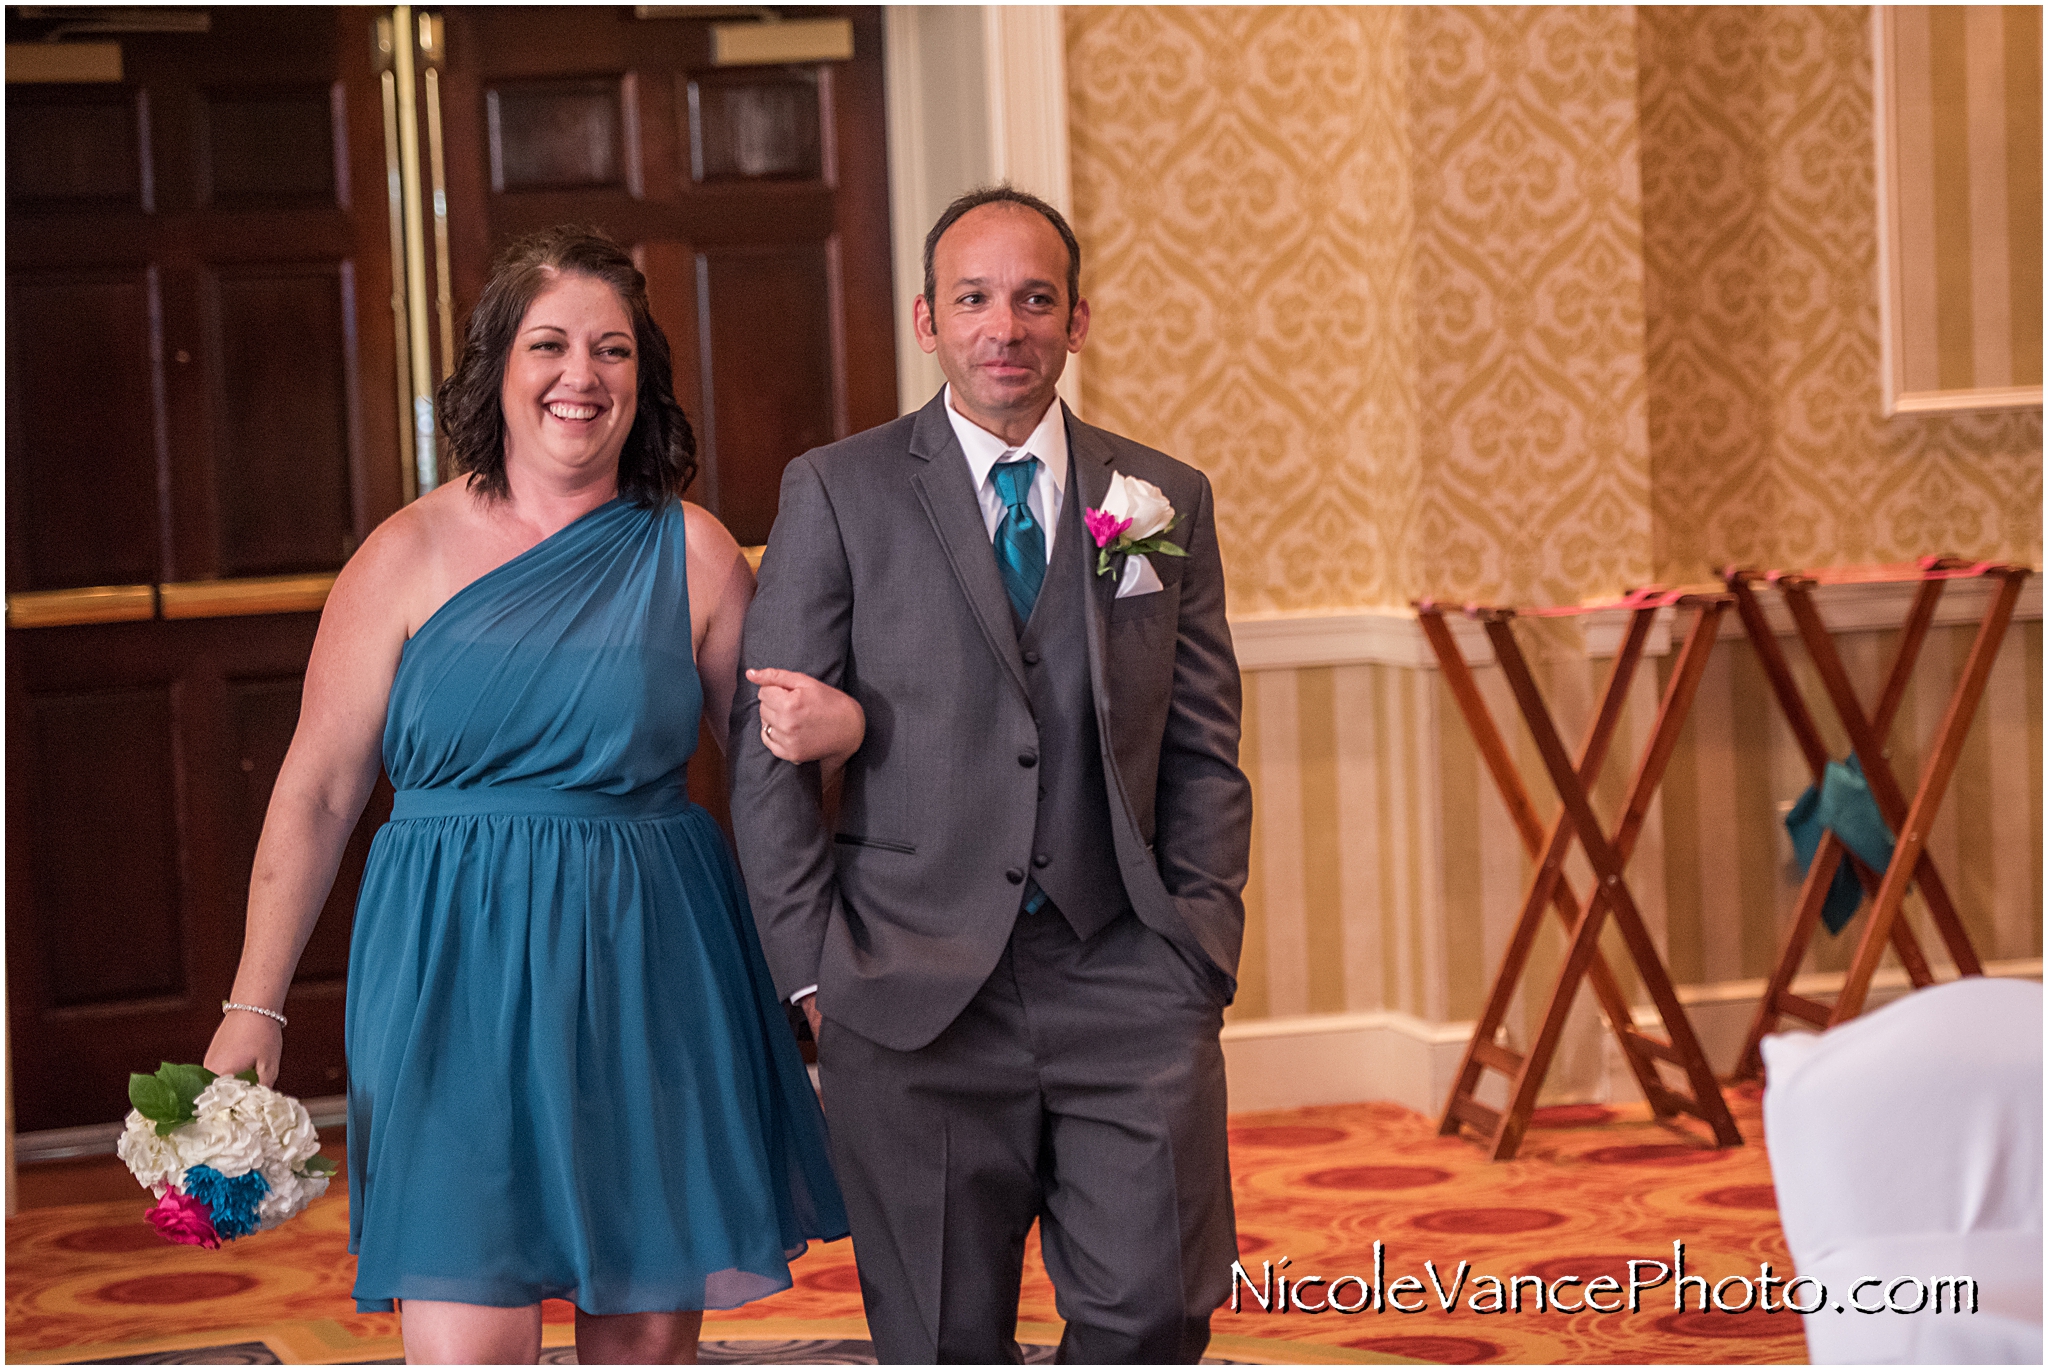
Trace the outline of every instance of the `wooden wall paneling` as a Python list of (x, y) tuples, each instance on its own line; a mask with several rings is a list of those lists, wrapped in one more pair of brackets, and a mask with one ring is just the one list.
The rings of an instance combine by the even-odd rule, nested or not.
[(156, 581), (161, 563), (158, 490), (160, 388), (155, 274), (145, 266), (95, 271), (10, 271), (8, 284), (7, 453), (8, 584), (17, 590)]

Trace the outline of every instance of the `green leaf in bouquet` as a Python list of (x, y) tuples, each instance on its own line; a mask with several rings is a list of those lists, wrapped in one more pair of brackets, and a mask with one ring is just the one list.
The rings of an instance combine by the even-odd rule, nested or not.
[(194, 1116), (193, 1102), (217, 1076), (199, 1065), (166, 1063), (160, 1066), (158, 1075), (176, 1094), (180, 1102), (184, 1119)]
[(237, 1073), (233, 1078), (255, 1086), (260, 1083), (257, 1071), (253, 1067)]
[(337, 1173), (338, 1168), (335, 1162), (323, 1155), (316, 1155), (306, 1162), (300, 1174), (309, 1176), (316, 1175), (332, 1176)]
[(157, 1134), (162, 1137), (195, 1117), (194, 1101), (215, 1078), (214, 1074), (197, 1065), (164, 1062), (154, 1075), (131, 1074), (129, 1091), (131, 1103), (146, 1118), (154, 1122)]
[(132, 1106), (146, 1118), (161, 1125), (168, 1123), (173, 1126), (185, 1120), (190, 1114), (181, 1114), (176, 1091), (157, 1076), (134, 1073), (130, 1077), (128, 1094)]

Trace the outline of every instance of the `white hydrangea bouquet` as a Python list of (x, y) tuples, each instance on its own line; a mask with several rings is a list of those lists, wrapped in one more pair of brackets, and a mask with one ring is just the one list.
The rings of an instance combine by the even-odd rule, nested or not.
[(298, 1100), (257, 1083), (254, 1071), (221, 1078), (199, 1066), (164, 1063), (155, 1075), (131, 1074), (129, 1094), (133, 1106), (116, 1150), (138, 1181), (159, 1199), (146, 1215), (167, 1241), (213, 1248), (254, 1231), (267, 1230), (295, 1215), (325, 1191), (336, 1166), (318, 1153), (320, 1144), (309, 1113)]

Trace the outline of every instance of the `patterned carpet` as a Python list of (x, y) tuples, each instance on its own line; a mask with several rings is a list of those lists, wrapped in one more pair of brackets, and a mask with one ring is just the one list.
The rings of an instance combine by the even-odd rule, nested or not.
[[(1474, 1142), (1436, 1137), (1432, 1121), (1390, 1104), (1328, 1106), (1234, 1117), (1233, 1156), (1243, 1264), (1257, 1282), (1271, 1261), (1279, 1276), (1373, 1277), (1373, 1242), (1383, 1244), (1386, 1288), (1408, 1275), (1421, 1287), (1400, 1300), (1423, 1311), (1264, 1312), (1250, 1293), (1215, 1317), (1212, 1359), (1240, 1363), (1803, 1363), (1806, 1347), (1796, 1313), (1674, 1311), (1670, 1284), (1643, 1294), (1639, 1312), (1535, 1311), (1532, 1283), (1522, 1283), (1523, 1311), (1490, 1312), (1484, 1277), (1581, 1278), (1561, 1291), (1574, 1302), (1596, 1275), (1624, 1281), (1630, 1258), (1671, 1264), (1673, 1241), (1684, 1241), (1687, 1275), (1756, 1277), (1765, 1261), (1780, 1278), (1791, 1272), (1775, 1213), (1755, 1091), (1735, 1091), (1729, 1101), (1749, 1146), (1716, 1152), (1693, 1124), (1656, 1124), (1642, 1108), (1584, 1106), (1543, 1110), (1515, 1162), (1490, 1164)], [(25, 1209), (8, 1222), (6, 1358), (21, 1363), (375, 1363), (400, 1357), (397, 1317), (351, 1312), (346, 1206), (339, 1186), (295, 1222), (215, 1251), (166, 1246), (142, 1219), (143, 1200)], [(706, 1317), (705, 1360), (729, 1363), (858, 1363), (870, 1359), (849, 1242), (815, 1247), (796, 1264), (794, 1288), (743, 1309)], [(1033, 1240), (1018, 1329), (1030, 1360), (1048, 1358), (1061, 1324)], [(544, 1307), (547, 1360), (573, 1362), (571, 1309), (556, 1302)], [(1424, 1263), (1431, 1262), (1454, 1308), (1445, 1312)], [(1359, 1285), (1343, 1283), (1337, 1302), (1356, 1303)], [(1455, 1289), (1459, 1261), (1470, 1263), (1463, 1292)]]

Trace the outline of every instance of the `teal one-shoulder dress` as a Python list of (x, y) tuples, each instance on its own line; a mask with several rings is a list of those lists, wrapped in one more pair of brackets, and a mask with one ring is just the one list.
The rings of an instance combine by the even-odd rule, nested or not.
[(359, 1311), (386, 1311), (405, 1298), (516, 1307), (559, 1296), (595, 1314), (731, 1307), (789, 1287), (788, 1262), (812, 1240), (846, 1235), (844, 1209), (827, 1161), (822, 1118), (760, 951), (735, 866), (717, 824), (685, 795), (684, 770), (697, 740), (702, 694), (691, 646), (683, 509), (611, 502), (457, 592), (406, 644), (391, 692), (382, 753), (397, 799), (372, 848), (353, 927), (347, 1006), (350, 1220)]

